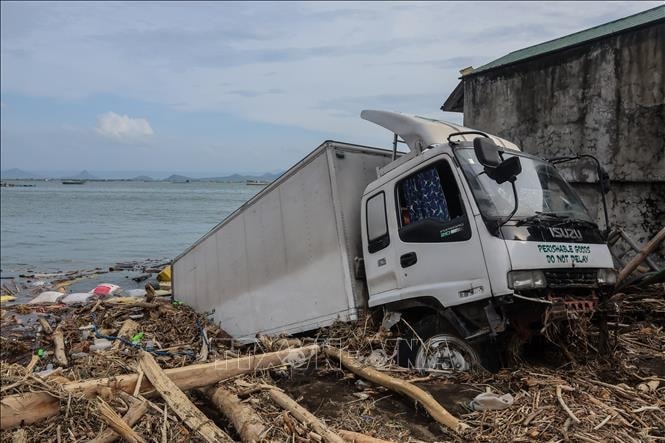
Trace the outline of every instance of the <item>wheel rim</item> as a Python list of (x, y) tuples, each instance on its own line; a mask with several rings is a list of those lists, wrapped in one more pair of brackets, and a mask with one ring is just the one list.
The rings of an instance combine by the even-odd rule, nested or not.
[(477, 354), (467, 343), (455, 336), (444, 334), (440, 334), (432, 337), (425, 341), (418, 351), (416, 357), (416, 368), (421, 369), (429, 369), (467, 371), (479, 365), (479, 358)]

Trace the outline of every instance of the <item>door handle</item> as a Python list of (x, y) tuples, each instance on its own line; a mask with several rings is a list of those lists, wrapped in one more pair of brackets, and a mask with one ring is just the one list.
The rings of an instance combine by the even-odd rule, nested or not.
[(417, 256), (415, 252), (410, 252), (405, 254), (401, 255), (400, 259), (400, 263), (403, 268), (409, 267), (417, 263)]

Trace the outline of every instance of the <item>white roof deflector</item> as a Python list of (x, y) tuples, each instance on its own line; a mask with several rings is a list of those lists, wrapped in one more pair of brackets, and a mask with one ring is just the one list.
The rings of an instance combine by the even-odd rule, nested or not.
[[(456, 132), (473, 131), (475, 130), (450, 123), (422, 117), (394, 112), (375, 110), (363, 110), (360, 118), (374, 123), (387, 129), (402, 138), (406, 143), (411, 151), (421, 152), (430, 145), (446, 143), (449, 135)], [(520, 151), (519, 147), (513, 143), (501, 138), (488, 134), (497, 145), (505, 148)], [(471, 141), (479, 135), (459, 135), (452, 137), (452, 140), (461, 141)]]

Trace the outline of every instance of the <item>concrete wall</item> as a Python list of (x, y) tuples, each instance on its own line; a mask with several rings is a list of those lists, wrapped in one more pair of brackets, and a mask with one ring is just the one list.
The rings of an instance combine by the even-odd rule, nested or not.
[[(665, 24), (661, 23), (630, 31), (581, 46), (495, 70), (464, 77), (464, 125), (497, 134), (515, 142), (526, 151), (546, 158), (587, 153), (597, 156), (610, 175), (613, 190), (608, 196), (611, 221), (623, 226), (640, 243), (644, 243), (665, 225)], [(602, 221), (602, 209), (590, 183), (597, 179), (591, 162), (582, 162), (575, 165), (561, 167), (565, 175), (581, 193), (590, 210)], [(665, 246), (660, 249), (660, 262), (665, 258)]]

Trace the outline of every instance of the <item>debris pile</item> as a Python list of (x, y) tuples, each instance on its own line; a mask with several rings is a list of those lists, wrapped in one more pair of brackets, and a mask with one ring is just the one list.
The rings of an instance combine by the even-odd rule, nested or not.
[(595, 320), (586, 325), (584, 346), (568, 346), (566, 353), (554, 345), (539, 350), (556, 358), (535, 358), (526, 354), (516, 366), (492, 374), (481, 369), (464, 373), (441, 371), (419, 372), (394, 365), (395, 344), (391, 332), (380, 328), (381, 320), (370, 316), (351, 324), (337, 324), (306, 337), (260, 337), (255, 345), (238, 345), (204, 315), (167, 297), (121, 297), (98, 299), (79, 304), (13, 305), (2, 309), (1, 386), (2, 406), (0, 439), (23, 441), (113, 441), (120, 437), (128, 441), (358, 441), (464, 441), (495, 442), (564, 440), (592, 442), (608, 441), (631, 442), (665, 439), (665, 289), (662, 285), (615, 294), (608, 304), (607, 321), (611, 351), (602, 355), (597, 351), (600, 332)]

